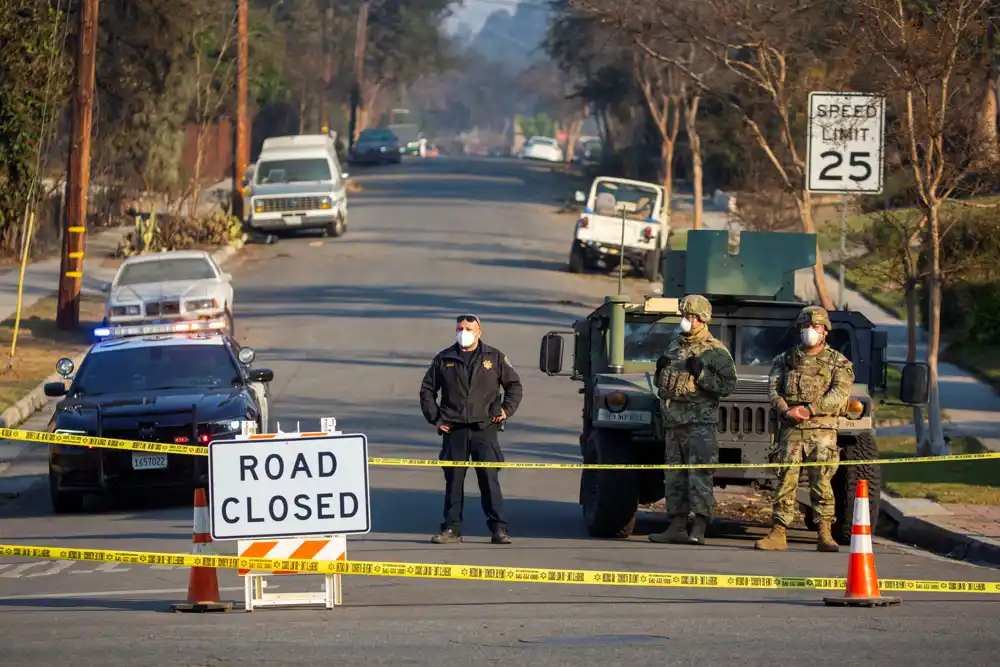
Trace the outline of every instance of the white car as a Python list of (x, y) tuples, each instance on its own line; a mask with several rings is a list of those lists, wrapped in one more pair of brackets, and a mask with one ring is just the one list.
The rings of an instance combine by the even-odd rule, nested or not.
[(548, 137), (532, 136), (525, 144), (521, 152), (521, 156), (526, 159), (530, 159), (543, 160), (553, 162), (564, 162), (564, 153), (557, 141), (553, 138)]
[(232, 313), (234, 292), (231, 282), (232, 276), (222, 270), (209, 253), (202, 251), (170, 251), (129, 257), (123, 262), (111, 284), (104, 289), (109, 292), (104, 325), (109, 326), (225, 318), (227, 333), (233, 334), (234, 326)]

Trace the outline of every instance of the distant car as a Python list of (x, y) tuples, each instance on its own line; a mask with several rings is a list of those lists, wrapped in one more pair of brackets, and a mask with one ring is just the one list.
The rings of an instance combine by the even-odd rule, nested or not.
[(526, 159), (531, 159), (555, 162), (560, 162), (564, 161), (564, 153), (555, 138), (536, 136), (532, 136), (525, 144), (521, 152), (521, 156)]
[(126, 258), (109, 287), (104, 324), (111, 326), (224, 318), (226, 325), (226, 331), (231, 334), (235, 331), (232, 313), (234, 294), (231, 275), (224, 272), (208, 252), (186, 250), (145, 254)]
[[(89, 349), (74, 377), (74, 362), (68, 358), (60, 359), (55, 368), (64, 380), (45, 384), (44, 395), (61, 398), (47, 426), (48, 432), (208, 447), (213, 440), (232, 440), (248, 432), (267, 433), (269, 385), (274, 375), (270, 369), (250, 369), (256, 353), (250, 347), (242, 347), (222, 330), (223, 321), (201, 322), (100, 328), (93, 333), (101, 340)], [(185, 490), (207, 486), (207, 457), (50, 444), (48, 449), (49, 489), (52, 508), (57, 513), (80, 512), (86, 495), (130, 491), (148, 494), (160, 489)]]
[(402, 159), (402, 154), (399, 140), (393, 132), (386, 128), (369, 128), (361, 132), (350, 152), (350, 161), (355, 164), (368, 163), (381, 164), (400, 163)]
[(418, 126), (413, 124), (397, 124), (387, 126), (387, 129), (391, 131), (396, 136), (400, 143), (400, 152), (404, 155), (408, 155), (418, 157), (426, 157), (427, 145), (427, 141), (423, 133), (419, 131)]

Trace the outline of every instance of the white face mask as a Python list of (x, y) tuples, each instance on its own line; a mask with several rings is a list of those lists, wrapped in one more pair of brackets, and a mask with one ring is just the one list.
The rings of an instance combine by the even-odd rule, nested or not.
[(801, 331), (800, 336), (802, 343), (807, 347), (812, 348), (819, 344), (822, 338), (821, 334), (814, 329), (809, 328)]
[(459, 345), (463, 348), (467, 348), (473, 345), (476, 339), (476, 334), (475, 332), (463, 329), (457, 332), (456, 339)]
[(681, 320), (680, 324), (681, 332), (688, 333), (692, 330), (693, 323), (690, 319), (685, 318)]

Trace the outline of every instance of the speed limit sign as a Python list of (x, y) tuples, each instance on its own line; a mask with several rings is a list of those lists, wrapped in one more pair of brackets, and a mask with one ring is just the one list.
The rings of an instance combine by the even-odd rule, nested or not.
[(883, 187), (885, 101), (884, 96), (866, 93), (836, 92), (812, 92), (809, 96), (807, 167), (807, 190), (818, 193), (881, 194)]

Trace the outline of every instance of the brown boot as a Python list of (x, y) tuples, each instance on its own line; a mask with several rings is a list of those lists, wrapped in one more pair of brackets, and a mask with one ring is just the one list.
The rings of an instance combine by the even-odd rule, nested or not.
[(709, 522), (707, 518), (696, 515), (694, 519), (694, 523), (689, 540), (689, 543), (699, 545), (705, 545), (705, 536)]
[(760, 550), (787, 550), (786, 532), (786, 528), (779, 524), (775, 524), (768, 535), (764, 538), (754, 543), (754, 548)]
[(822, 519), (819, 524), (818, 529), (817, 550), (823, 552), (839, 552), (839, 546), (832, 536), (832, 519)]
[(649, 535), (649, 540), (653, 542), (660, 543), (685, 544), (689, 543), (689, 538), (687, 530), (687, 515), (675, 515), (672, 519), (671, 523), (667, 530), (661, 533)]

